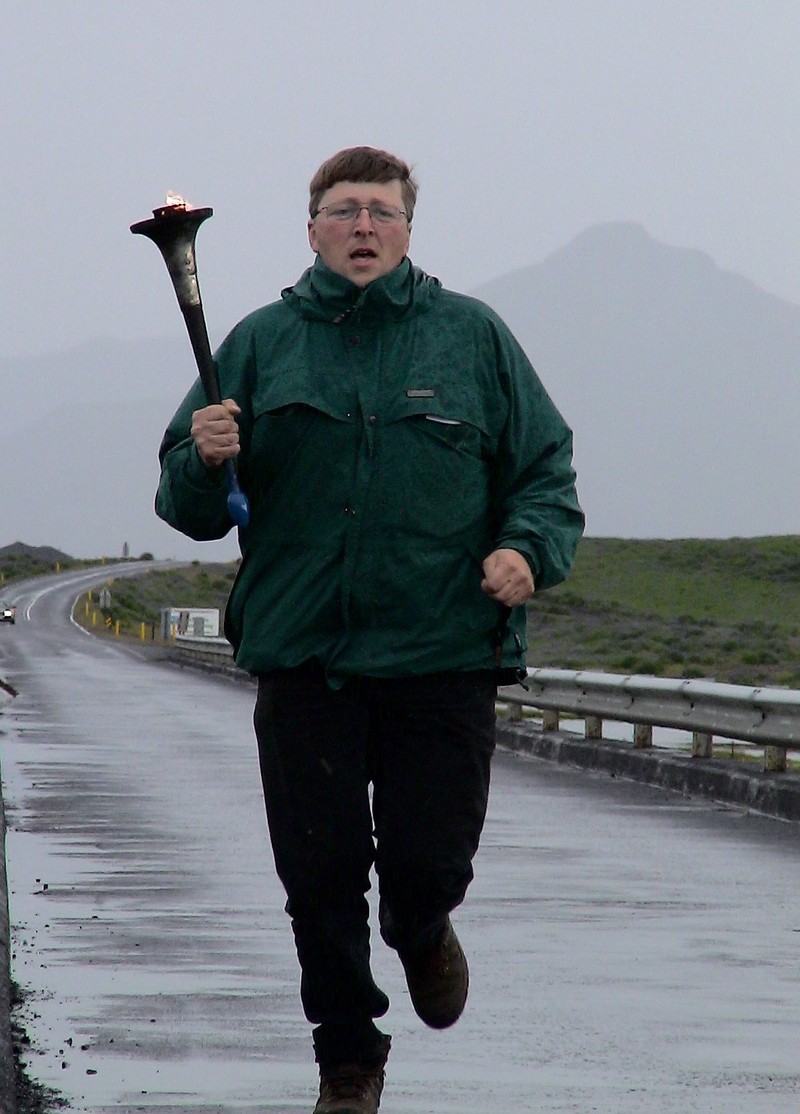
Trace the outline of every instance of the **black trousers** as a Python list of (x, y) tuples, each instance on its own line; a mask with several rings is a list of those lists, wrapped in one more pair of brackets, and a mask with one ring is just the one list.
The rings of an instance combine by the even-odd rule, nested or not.
[(313, 1036), (318, 1060), (328, 1065), (378, 1056), (386, 1041), (372, 1021), (386, 1012), (390, 1002), (371, 977), (367, 898), (373, 862), (379, 881), (379, 926), (386, 944), (400, 952), (412, 952), (436, 943), (450, 912), (462, 901), (473, 876), (472, 865), (486, 814), (495, 730), (495, 678), (491, 671), (434, 674), (398, 679), (357, 678), (332, 691), (317, 661), (260, 677), (254, 719), (269, 828), (277, 871), (286, 890), (301, 972), (301, 1000), (308, 1020), (319, 1025)]

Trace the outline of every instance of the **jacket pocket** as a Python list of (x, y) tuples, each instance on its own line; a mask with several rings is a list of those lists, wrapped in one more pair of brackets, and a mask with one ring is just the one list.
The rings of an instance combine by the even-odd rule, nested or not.
[(437, 390), (437, 396), (396, 401), (389, 419), (382, 428), (381, 455), (378, 477), (381, 518), (386, 522), (387, 530), (407, 539), (437, 538), (463, 542), (467, 539), (485, 538), (489, 513), (491, 462), (491, 438), (479, 407)]
[[(315, 446), (327, 446), (329, 458), (341, 445), (352, 441), (355, 418), (354, 400), (347, 395), (341, 384), (321, 382), (309, 369), (298, 366), (282, 370), (280, 376), (259, 384), (253, 396), (253, 427), (250, 460), (256, 482), (262, 491), (269, 488), (282, 476), (297, 468), (299, 459), (308, 450), (310, 454)], [(326, 465), (323, 459), (318, 466), (323, 469)]]

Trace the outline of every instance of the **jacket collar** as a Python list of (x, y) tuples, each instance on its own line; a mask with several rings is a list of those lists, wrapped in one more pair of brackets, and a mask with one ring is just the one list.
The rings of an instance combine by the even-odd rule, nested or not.
[(317, 257), (313, 266), (307, 269), (295, 285), (282, 291), (282, 298), (305, 318), (339, 323), (354, 317), (362, 321), (399, 320), (427, 311), (441, 289), (439, 280), (427, 275), (405, 258), (396, 269), (362, 288), (330, 269)]

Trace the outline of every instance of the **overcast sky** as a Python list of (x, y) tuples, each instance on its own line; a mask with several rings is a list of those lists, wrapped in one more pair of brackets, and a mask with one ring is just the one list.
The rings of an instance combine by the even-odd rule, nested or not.
[(213, 345), (247, 311), (274, 298), (312, 261), (305, 233), (307, 182), (321, 160), (345, 145), (364, 143), (389, 147), (414, 164), (422, 188), (412, 243), (414, 261), (455, 289), (469, 290), (514, 268), (538, 262), (591, 224), (622, 219), (640, 221), (660, 241), (699, 249), (773, 293), (800, 303), (800, 160), (796, 127), (800, 114), (800, 4), (795, 0), (404, 0), (358, 4), (329, 0), (168, 0), (0, 0), (1, 200), (0, 356), (46, 352), (102, 336), (129, 338), (180, 334), (183, 328), (163, 264), (153, 246), (127, 232), (172, 190), (216, 211), (197, 237), (200, 278)]

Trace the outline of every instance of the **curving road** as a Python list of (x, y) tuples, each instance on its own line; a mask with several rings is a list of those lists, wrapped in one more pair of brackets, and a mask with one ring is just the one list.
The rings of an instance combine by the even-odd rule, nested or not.
[[(0, 754), (8, 822), (8, 864), (16, 981), (29, 988), (30, 1073), (68, 1098), (74, 1111), (218, 1114), (311, 1111), (316, 1094), (315, 1069), (297, 998), (298, 972), (266, 835), (251, 724), (252, 686), (181, 669), (82, 633), (69, 620), (71, 602), (104, 572), (70, 574), (13, 588), (20, 614), (16, 627), (0, 627), (0, 673), (20, 691), (0, 715)], [(375, 937), (375, 968), (393, 1003), (385, 1023), (395, 1036), (383, 1106), (387, 1114), (499, 1114), (573, 1111), (577, 1114), (794, 1114), (800, 1107), (800, 973), (800, 853), (797, 826), (527, 759), (499, 753), (485, 838), (476, 866), (478, 877), (456, 922), (473, 966), (470, 1004), (460, 1024), (444, 1034), (427, 1031), (413, 1017), (397, 963)]]

